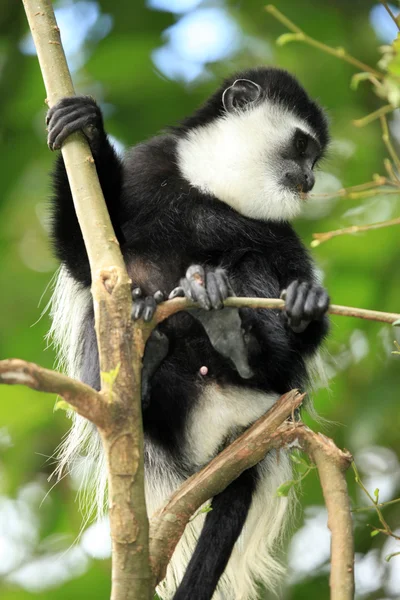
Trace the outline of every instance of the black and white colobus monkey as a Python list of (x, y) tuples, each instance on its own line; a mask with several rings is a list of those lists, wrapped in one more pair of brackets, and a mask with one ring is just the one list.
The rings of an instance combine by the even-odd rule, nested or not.
[[(143, 412), (145, 435), (146, 497), (150, 515), (183, 480), (203, 466), (270, 407), (281, 394), (295, 387), (303, 389), (307, 382), (307, 359), (313, 357), (327, 332), (328, 293), (317, 284), (312, 261), (289, 223), (300, 211), (304, 196), (314, 185), (314, 168), (328, 144), (327, 121), (322, 111), (290, 74), (274, 68), (258, 68), (239, 73), (226, 80), (201, 108), (166, 133), (132, 148), (121, 162), (104, 132), (101, 111), (93, 99), (82, 96), (65, 98), (48, 111), (49, 148), (58, 149), (69, 134), (82, 129), (90, 143), (104, 195), (133, 285), (133, 318), (151, 318), (158, 299), (183, 292), (212, 312), (229, 293), (252, 297), (277, 297), (287, 289), (287, 307), (284, 315), (280, 311), (243, 309), (239, 311), (247, 352), (248, 372), (215, 348), (205, 330), (207, 323), (184, 311), (159, 326), (160, 359), (149, 372)], [(288, 455), (281, 451), (278, 456), (271, 453), (258, 465), (246, 471), (212, 500), (212, 511), (189, 522), (158, 592), (163, 599), (188, 600), (248, 600), (256, 597), (257, 581), (275, 589), (282, 569), (276, 558), (276, 547), (289, 511), (287, 499), (277, 497), (276, 488), (291, 477)], [(90, 273), (86, 252), (74, 209), (63, 161), (60, 156), (55, 167), (52, 232), (55, 251), (62, 264), (53, 302), (53, 331), (70, 373), (98, 389), (99, 371), (90, 292)], [(74, 424), (61, 461), (69, 464), (82, 443), (96, 436), (80, 418)]]

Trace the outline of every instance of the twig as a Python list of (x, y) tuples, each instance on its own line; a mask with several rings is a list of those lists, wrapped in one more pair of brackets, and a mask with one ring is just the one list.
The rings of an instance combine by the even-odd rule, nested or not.
[(381, 2), (392, 19), (400, 32), (400, 27), (396, 17), (395, 16), (391, 10), (388, 4), (383, 0), (381, 0)]
[(293, 410), (299, 406), (303, 400), (305, 394), (299, 394), (297, 390), (293, 390), (280, 398), (266, 414), (199, 472), (185, 481), (179, 489), (171, 496), (166, 505), (153, 516), (150, 525), (150, 552), (156, 583), (162, 580), (165, 575), (166, 567), (190, 517), (196, 512), (203, 503), (221, 491), (245, 470), (258, 463), (271, 448), (271, 437), (284, 420), (290, 416)]
[(18, 359), (8, 359), (0, 361), (0, 383), (11, 385), (24, 385), (35, 390), (59, 395), (74, 409), (82, 416), (89, 419), (99, 427), (104, 427), (104, 415), (107, 404), (102, 395), (89, 386), (60, 373), (43, 368), (35, 364)]
[(387, 149), (396, 168), (398, 173), (400, 173), (400, 160), (391, 142), (390, 137), (386, 116), (382, 115), (381, 114), (380, 118), (382, 130), (382, 139)]
[(297, 26), (284, 15), (273, 5), (269, 5), (264, 8), (267, 11), (296, 35), (289, 38), (287, 33), (285, 38), (281, 37), (286, 41), (301, 41), (306, 43), (340, 59), (345, 61), (362, 70), (371, 73), (378, 79), (384, 79), (384, 74), (376, 70), (348, 54), (346, 50), (341, 47), (337, 48), (333, 48), (319, 41), (312, 38), (306, 34)]
[(357, 127), (362, 127), (385, 115), (390, 112), (391, 112), (396, 108), (392, 105), (388, 104), (384, 105), (375, 111), (371, 113), (360, 119), (354, 120), (351, 122)]
[(357, 468), (353, 460), (352, 466), (355, 476), (355, 480), (372, 503), (372, 507), (365, 507), (368, 508), (374, 508), (378, 516), (379, 520), (383, 527), (381, 528), (372, 527), (374, 531), (378, 531), (382, 533), (399, 541), (400, 537), (394, 533), (386, 521), (381, 510), (381, 506), (388, 504), (392, 504), (399, 501), (399, 499), (385, 503), (379, 503), (377, 495), (374, 499), (363, 483)]
[(351, 234), (367, 231), (378, 229), (400, 224), (400, 218), (397, 218), (390, 220), (368, 225), (362, 225), (358, 226), (354, 225), (346, 228), (340, 229), (322, 233), (312, 233), (314, 239), (311, 243), (311, 247), (315, 248), (325, 241), (329, 240), (334, 237), (342, 235)]
[[(400, 318), (400, 314), (396, 313), (392, 313), (339, 305), (331, 304), (328, 310), (328, 314), (343, 316), (354, 317), (369, 320), (388, 323), (393, 323)], [(224, 307), (263, 309), (277, 309), (282, 310), (286, 307), (283, 299), (258, 298), (237, 297), (229, 297), (224, 302)], [(155, 318), (157, 323), (159, 323), (173, 314), (180, 311), (196, 306), (194, 303), (189, 301), (184, 298), (175, 298), (159, 305)]]

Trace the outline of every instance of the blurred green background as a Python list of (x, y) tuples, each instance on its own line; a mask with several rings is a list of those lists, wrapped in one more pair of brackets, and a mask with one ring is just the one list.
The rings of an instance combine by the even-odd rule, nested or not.
[[(261, 64), (280, 65), (297, 75), (308, 91), (326, 107), (330, 116), (333, 140), (329, 155), (320, 169), (316, 191), (325, 193), (371, 180), (373, 172), (383, 173), (384, 148), (378, 121), (358, 130), (350, 122), (371, 112), (383, 104), (364, 82), (355, 92), (349, 86), (354, 67), (297, 42), (277, 48), (274, 40), (287, 30), (264, 11), (260, 0), (151, 0), (147, 2), (66, 0), (55, 3), (56, 13), (77, 92), (93, 94), (103, 106), (107, 128), (120, 149), (148, 137), (191, 112), (215, 87), (218, 80), (236, 69)], [(54, 467), (53, 452), (69, 426), (64, 411), (53, 412), (55, 398), (20, 387), (0, 386), (0, 595), (3, 600), (92, 598), (109, 599), (109, 550), (105, 523), (83, 525), (76, 500), (78, 478), (65, 478), (56, 485), (47, 480)], [(0, 271), (3, 290), (0, 299), (0, 358), (19, 357), (51, 368), (55, 355), (43, 339), (49, 327), (48, 315), (40, 317), (50, 297), (49, 283), (57, 266), (48, 245), (46, 207), (49, 195), (49, 174), (54, 159), (45, 144), (45, 96), (41, 76), (28, 31), (22, 4), (14, 0), (1, 0), (0, 20)], [(392, 355), (393, 341), (400, 330), (379, 323), (336, 317), (333, 322), (326, 360), (330, 389), (321, 389), (313, 395), (317, 411), (333, 423), (322, 428), (341, 446), (352, 450), (369, 491), (379, 488), (382, 501), (400, 496), (400, 420), (398, 407), (400, 387), (399, 357)], [(400, 313), (400, 226), (352, 236), (337, 237), (312, 251), (325, 274), (324, 281), (335, 303)], [(334, 46), (341, 46), (373, 67), (380, 58), (379, 45), (391, 43), (397, 31), (382, 6), (368, 0), (278, 0), (275, 5), (309, 34)], [(313, 472), (302, 485), (301, 506), (289, 547), (289, 575), (285, 599), (328, 599), (329, 533), (317, 475)], [(400, 599), (400, 556), (386, 563), (385, 556), (400, 549), (400, 543), (381, 535), (372, 538), (367, 524), (379, 524), (373, 511), (356, 514), (357, 596), (367, 600)], [(382, 195), (361, 201), (345, 199), (311, 201), (296, 227), (308, 246), (313, 233), (388, 219), (400, 215), (400, 198)], [(400, 503), (385, 507), (385, 516), (394, 530), (400, 529)], [(348, 478), (354, 507), (367, 502), (350, 472)], [(395, 112), (388, 118), (394, 141), (400, 141), (400, 116)]]

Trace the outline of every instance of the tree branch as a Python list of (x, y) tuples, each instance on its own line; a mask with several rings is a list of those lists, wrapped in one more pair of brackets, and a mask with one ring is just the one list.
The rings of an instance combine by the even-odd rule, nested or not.
[[(112, 600), (148, 600), (152, 597), (150, 565), (148, 559), (148, 522), (144, 494), (143, 436), (140, 387), (141, 347), (136, 344), (137, 335), (134, 339), (131, 315), (131, 285), (102, 193), (90, 148), (83, 134), (75, 133), (66, 139), (61, 149), (76, 211), (83, 236), (91, 268), (93, 303), (99, 356), (102, 392), (106, 394), (113, 408), (108, 413), (108, 419), (100, 433), (107, 461), (111, 535), (113, 547), (112, 560)], [(63, 97), (75, 95), (64, 54), (51, 0), (23, 0), (24, 6), (36, 48), (50, 107)]]
[(354, 548), (353, 529), (350, 503), (346, 481), (345, 473), (353, 461), (350, 452), (339, 450), (332, 440), (322, 434), (315, 433), (303, 424), (296, 424), (295, 428), (283, 424), (272, 437), (272, 447), (280, 447), (285, 444), (297, 443), (300, 448), (307, 453), (317, 466), (328, 515), (328, 526), (331, 531), (331, 547), (330, 600), (354, 600)]
[(35, 390), (50, 393), (54, 393), (62, 397), (75, 410), (82, 416), (89, 419), (99, 427), (103, 427), (107, 404), (102, 395), (89, 386), (58, 372), (43, 368), (35, 364), (18, 359), (8, 359), (0, 361), (0, 383), (11, 385), (24, 385)]

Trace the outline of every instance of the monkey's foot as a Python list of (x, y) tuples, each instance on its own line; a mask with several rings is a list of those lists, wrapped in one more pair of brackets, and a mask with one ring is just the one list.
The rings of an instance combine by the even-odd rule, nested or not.
[(286, 291), (282, 293), (286, 301), (285, 311), (288, 318), (288, 323), (292, 330), (297, 333), (304, 331), (311, 321), (321, 319), (327, 311), (329, 306), (330, 300), (329, 296), (323, 287), (309, 282), (301, 282), (295, 279), (288, 287)]
[(165, 299), (163, 292), (157, 291), (151, 296), (143, 296), (141, 288), (135, 287), (132, 291), (132, 296), (133, 302), (131, 315), (133, 320), (137, 320), (141, 318), (146, 322), (150, 322), (154, 316), (158, 304)]
[(200, 307), (206, 310), (223, 308), (223, 301), (229, 296), (233, 294), (226, 272), (222, 269), (218, 268), (212, 271), (205, 271), (203, 267), (199, 265), (192, 265), (187, 269), (185, 278), (180, 279), (180, 286), (176, 287), (169, 295), (169, 299), (179, 296), (183, 296), (192, 301), (198, 303)]
[(100, 109), (94, 99), (88, 96), (81, 96), (64, 97), (58, 102), (47, 112), (46, 121), (48, 132), (48, 137), (47, 142), (50, 149), (55, 150), (59, 149), (66, 138), (70, 135), (80, 130), (85, 134), (91, 144), (97, 140), (104, 131), (102, 115)]

